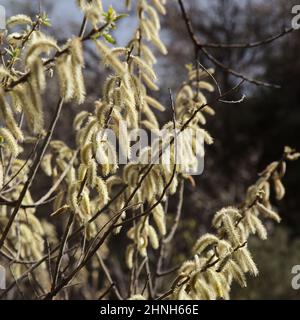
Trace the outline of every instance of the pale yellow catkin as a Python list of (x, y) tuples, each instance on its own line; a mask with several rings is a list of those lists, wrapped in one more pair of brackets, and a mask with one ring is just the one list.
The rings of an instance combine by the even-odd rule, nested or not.
[(154, 208), (153, 213), (153, 217), (159, 231), (162, 236), (163, 236), (166, 234), (166, 230), (165, 215), (164, 210), (161, 204), (159, 204)]
[(101, 204), (106, 205), (108, 203), (109, 199), (108, 191), (107, 188), (106, 184), (102, 178), (98, 177), (96, 179), (96, 188), (98, 193), (100, 197), (99, 201), (100, 199)]
[(18, 144), (13, 135), (7, 128), (2, 127), (1, 129), (0, 127), (0, 137), (2, 137), (4, 139), (4, 143), (12, 155), (13, 157), (17, 157), (17, 156), (19, 153), (19, 149)]
[(6, 24), (8, 27), (13, 27), (17, 25), (28, 24), (26, 25), (31, 25), (32, 23), (32, 21), (30, 17), (26, 15), (22, 14), (21, 14), (10, 17), (7, 21)]
[(11, 108), (4, 98), (4, 94), (2, 90), (0, 92), (0, 113), (2, 117), (5, 121), (6, 125), (11, 132), (18, 141), (23, 141), (24, 138), (21, 130), (17, 124), (14, 118)]

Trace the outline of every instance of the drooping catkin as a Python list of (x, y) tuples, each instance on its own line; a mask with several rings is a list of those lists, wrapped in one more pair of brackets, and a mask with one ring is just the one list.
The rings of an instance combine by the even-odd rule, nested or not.
[(26, 15), (22, 14), (18, 14), (18, 15), (13, 16), (8, 19), (6, 23), (7, 26), (9, 27), (13, 27), (17, 25), (24, 25), (22, 24), (28, 25), (32, 25), (33, 22), (32, 21), (30, 17)]
[(3, 120), (4, 120), (7, 127), (11, 132), (14, 136), (16, 140), (21, 141), (23, 141), (23, 134), (16, 122), (10, 106), (9, 105), (6, 101), (4, 96), (4, 92), (0, 89), (0, 113)]
[(157, 10), (158, 10), (160, 14), (164, 15), (166, 14), (166, 10), (164, 6), (160, 0), (152, 0), (153, 4)]
[(123, 64), (114, 56), (109, 48), (100, 41), (97, 41), (96, 44), (98, 49), (103, 57), (104, 63), (106, 64), (114, 70), (117, 74), (122, 75), (126, 73), (126, 70)]
[(160, 233), (163, 237), (166, 233), (166, 228), (165, 215), (164, 210), (161, 204), (158, 204), (153, 210), (153, 218)]
[(104, 10), (103, 12), (102, 0), (92, 0), (88, 1), (84, 0), (77, 0), (78, 5), (84, 13), (88, 21), (90, 21), (95, 29), (97, 28), (97, 24), (103, 21), (103, 16)]
[(80, 129), (84, 122), (89, 117), (90, 113), (86, 111), (81, 111), (80, 114), (79, 112), (75, 118), (73, 125), (74, 130), (77, 131)]
[(36, 119), (35, 121), (36, 113), (34, 105), (33, 107), (33, 102), (31, 98), (31, 95), (28, 93), (29, 89), (29, 85), (27, 84), (22, 84), (24, 85), (19, 85), (14, 88), (14, 93), (17, 99), (18, 106), (15, 108), (22, 109), (25, 115), (26, 121), (29, 128), (31, 132), (35, 132), (36, 124), (35, 125)]
[(17, 156), (19, 153), (19, 147), (17, 142), (12, 133), (6, 128), (2, 127), (1, 129), (0, 127), (0, 138), (1, 136), (4, 140), (4, 143), (13, 157), (17, 157)]
[(72, 72), (72, 60), (70, 55), (62, 55), (57, 59), (57, 63), (56, 68), (59, 79), (60, 92), (62, 97), (63, 97), (66, 102), (70, 101), (73, 98), (74, 94), (74, 78)]
[(232, 242), (234, 246), (239, 246), (240, 244), (240, 238), (237, 232), (231, 217), (227, 214), (224, 214), (222, 218), (222, 222), (227, 234), (229, 238)]
[(43, 170), (47, 176), (51, 176), (52, 174), (52, 167), (51, 163), (53, 155), (50, 153), (48, 154), (46, 154), (43, 158), (41, 164), (41, 166)]
[(274, 187), (277, 201), (278, 200), (282, 200), (285, 194), (285, 189), (281, 181), (277, 176), (275, 179), (274, 177)]
[(59, 51), (60, 49), (55, 40), (53, 38), (44, 35), (37, 38), (31, 40), (30, 44), (27, 49), (24, 61), (25, 61), (25, 65), (28, 66), (35, 60), (43, 53), (47, 53), (52, 49)]
[(199, 254), (200, 254), (208, 247), (218, 243), (219, 242), (219, 238), (212, 234), (205, 234), (197, 240), (196, 244), (194, 245), (193, 252)]
[(141, 72), (146, 74), (151, 80), (152, 81), (156, 81), (157, 79), (157, 77), (153, 69), (148, 65), (140, 58), (136, 56), (132, 56), (131, 58), (133, 63), (138, 67)]
[(277, 213), (270, 209), (266, 207), (262, 204), (258, 202), (257, 201), (256, 207), (261, 214), (268, 218), (270, 218), (279, 223), (281, 220), (280, 216)]
[(28, 93), (30, 98), (33, 109), (34, 108), (33, 129), (35, 133), (39, 133), (43, 130), (44, 126), (44, 116), (43, 105), (41, 95), (37, 86), (36, 81), (32, 80), (33, 81), (28, 82), (28, 89), (27, 93)]
[(109, 197), (107, 187), (104, 181), (104, 180), (99, 177), (97, 177), (96, 180), (96, 187), (98, 194), (100, 198), (99, 201), (100, 199), (101, 204), (106, 205), (108, 202), (109, 201)]
[(148, 227), (148, 235), (151, 245), (153, 249), (158, 249), (159, 247), (159, 241), (157, 233), (155, 229), (150, 225)]
[(83, 55), (82, 42), (80, 38), (76, 37), (77, 38), (74, 38), (70, 41), (69, 46), (71, 54), (72, 66), (72, 72), (74, 84), (74, 97), (78, 104), (82, 104), (85, 100), (86, 92), (83, 75), (82, 70), (84, 67), (84, 59)]
[(248, 249), (244, 247), (242, 248), (241, 248), (235, 253), (237, 258), (237, 262), (244, 266), (248, 269), (244, 269), (248, 271), (253, 275), (256, 276), (258, 275), (258, 270), (254, 261)]
[(247, 285), (246, 279), (245, 275), (243, 271), (236, 262), (231, 259), (227, 262), (224, 271), (229, 273), (239, 284), (242, 287), (246, 287)]

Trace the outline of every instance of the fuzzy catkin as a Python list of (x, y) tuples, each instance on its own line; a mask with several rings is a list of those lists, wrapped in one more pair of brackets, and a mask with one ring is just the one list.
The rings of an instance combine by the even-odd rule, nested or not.
[(19, 149), (18, 144), (12, 133), (6, 128), (2, 127), (1, 129), (0, 127), (0, 138), (1, 136), (4, 140), (5, 145), (8, 149), (10, 153), (11, 153), (13, 157), (17, 157), (17, 156), (19, 153)]

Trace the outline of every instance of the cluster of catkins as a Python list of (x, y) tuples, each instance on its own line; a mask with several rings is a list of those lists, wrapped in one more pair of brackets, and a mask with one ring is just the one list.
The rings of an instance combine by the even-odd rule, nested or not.
[(242, 287), (246, 287), (246, 274), (249, 273), (255, 276), (259, 273), (256, 265), (247, 246), (249, 236), (254, 234), (263, 240), (267, 239), (267, 230), (263, 222), (266, 219), (271, 219), (279, 223), (281, 219), (278, 214), (273, 210), (270, 202), (271, 190), (273, 190), (277, 200), (281, 200), (284, 197), (285, 191), (282, 181), (286, 171), (286, 160), (292, 161), (298, 159), (300, 155), (287, 146), (282, 160), (271, 163), (261, 174), (256, 183), (248, 188), (244, 203), (239, 207), (230, 207), (224, 208), (217, 212), (213, 218), (212, 225), (216, 231), (216, 234), (207, 233), (203, 235), (198, 239), (193, 248), (194, 258), (183, 263), (179, 271), (177, 280), (174, 284), (174, 289), (173, 298), (182, 300), (195, 299), (228, 299), (232, 282), (233, 280), (238, 282)]
[[(198, 164), (199, 158), (204, 152), (202, 140), (209, 145), (214, 141), (202, 127), (206, 122), (206, 115), (214, 115), (214, 111), (208, 104), (204, 94), (214, 92), (214, 86), (207, 80), (212, 78), (213, 70), (203, 70), (198, 66), (188, 67), (188, 79), (178, 90), (175, 101), (171, 101), (173, 120), (161, 127), (154, 112), (162, 112), (166, 109), (149, 92), (159, 90), (154, 67), (156, 60), (153, 48), (167, 55), (167, 49), (159, 37), (160, 25), (159, 14), (166, 14), (165, 0), (136, 0), (136, 9), (139, 26), (126, 47), (112, 47), (104, 41), (110, 39), (109, 30), (114, 27), (118, 16), (112, 8), (106, 13), (103, 9), (101, 0), (77, 0), (78, 5), (95, 32), (86, 37), (95, 42), (101, 60), (112, 72), (103, 85), (103, 94), (95, 103), (94, 112), (80, 110), (75, 118), (73, 127), (76, 134), (76, 146), (74, 150), (62, 141), (53, 139), (40, 163), (43, 171), (52, 181), (52, 188), (39, 200), (33, 200), (28, 190), (1, 250), (13, 263), (14, 275), (17, 279), (26, 268), (26, 262), (32, 263), (42, 258), (46, 252), (46, 239), (48, 243), (58, 243), (53, 225), (36, 217), (40, 205), (48, 202), (53, 204), (52, 220), (60, 213), (74, 214), (77, 224), (84, 227), (84, 240), (94, 239), (112, 214), (122, 211), (115, 232), (121, 232), (123, 221), (133, 215), (140, 215), (127, 230), (128, 244), (124, 258), (129, 269), (134, 268), (135, 259), (147, 257), (150, 249), (159, 249), (160, 241), (167, 233), (164, 202), (168, 196), (176, 193), (179, 179), (190, 179), (188, 172)], [(24, 15), (16, 15), (6, 22), (10, 31), (17, 25), (19, 32), (10, 32), (6, 37), (9, 46), (10, 62), (0, 68), (1, 159), (0, 164), (0, 231), (6, 227), (22, 188), (27, 180), (32, 161), (18, 158), (26, 147), (34, 149), (39, 140), (45, 138), (42, 96), (46, 88), (47, 77), (56, 77), (59, 86), (61, 102), (85, 103), (86, 93), (83, 74), (84, 60), (82, 42), (88, 39), (80, 36), (71, 38), (65, 45), (59, 46), (55, 40), (44, 33), (39, 26), (48, 22), (39, 15), (35, 21)], [(201, 299), (228, 298), (231, 283), (234, 278), (242, 285), (246, 284), (245, 273), (249, 272), (256, 275), (258, 271), (247, 248), (248, 235), (255, 233), (264, 240), (267, 233), (260, 217), (267, 217), (279, 222), (280, 218), (272, 209), (270, 203), (270, 186), (274, 188), (278, 200), (284, 196), (284, 189), (281, 180), (285, 172), (285, 161), (297, 156), (290, 150), (286, 150), (284, 160), (269, 165), (255, 185), (249, 188), (245, 203), (239, 208), (226, 208), (217, 213), (212, 223), (218, 233), (204, 235), (197, 242), (194, 249), (195, 257), (182, 265), (174, 288), (173, 297), (177, 299)], [(120, 151), (126, 158), (130, 157), (131, 144), (127, 134), (138, 128), (150, 130), (165, 130), (165, 137), (158, 136), (151, 147), (143, 147), (138, 154), (138, 161), (119, 166), (116, 144), (120, 146)], [(201, 139), (188, 139), (180, 146), (184, 157), (179, 163), (176, 145), (184, 131), (191, 128)], [(124, 187), (124, 191), (110, 204), (108, 212), (95, 219), (95, 215), (113, 198), (115, 192)], [(169, 163), (151, 162), (151, 159), (162, 160), (168, 145), (170, 146)], [(110, 129), (119, 140), (113, 145), (106, 134)], [(135, 207), (125, 208), (135, 204), (143, 204)]]
[[(7, 21), (7, 27), (10, 32), (17, 26), (19, 31), (9, 33), (6, 38), (10, 59), (5, 67), (0, 66), (0, 104), (1, 126), (0, 130), (1, 142), (0, 182), (1, 204), (0, 226), (2, 230), (6, 227), (17, 200), (24, 185), (28, 178), (29, 169), (32, 164), (32, 160), (23, 160), (18, 158), (26, 147), (35, 149), (39, 139), (44, 137), (44, 115), (42, 103), (42, 96), (46, 88), (46, 81), (47, 77), (57, 76), (62, 100), (66, 102), (73, 100), (80, 104), (85, 101), (85, 88), (83, 76), (84, 61), (82, 50), (82, 39), (75, 37), (71, 39), (62, 47), (58, 46), (56, 40), (48, 36), (37, 27), (43, 23), (41, 15), (34, 21), (28, 16), (20, 14), (12, 17)], [(46, 251), (46, 246), (45, 238), (50, 244), (56, 242), (55, 229), (52, 225), (36, 217), (37, 208), (57, 192), (57, 195), (53, 203), (54, 210), (59, 210), (64, 204), (64, 190), (62, 181), (69, 185), (74, 182), (76, 173), (73, 165), (76, 152), (70, 148), (62, 141), (50, 141), (49, 152), (42, 159), (41, 166), (46, 174), (53, 179), (53, 186), (46, 195), (37, 201), (33, 200), (29, 191), (25, 195), (17, 216), (10, 230), (2, 249), (6, 257), (9, 257), (11, 261), (16, 262), (13, 266), (14, 275), (17, 279), (26, 268), (24, 261), (31, 263), (37, 261), (43, 257)], [(102, 12), (98, 14), (102, 18)]]

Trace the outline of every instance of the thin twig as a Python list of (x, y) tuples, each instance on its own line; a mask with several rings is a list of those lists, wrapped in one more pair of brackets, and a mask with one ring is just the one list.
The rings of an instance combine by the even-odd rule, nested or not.
[(233, 44), (219, 43), (206, 43), (200, 45), (205, 48), (209, 48), (234, 49), (246, 49), (255, 48), (259, 46), (261, 46), (272, 43), (274, 41), (292, 32), (296, 30), (295, 29), (291, 27), (292, 28), (286, 28), (277, 34), (273, 35), (262, 40), (249, 43), (237, 43)]
[(54, 271), (53, 279), (52, 284), (51, 290), (53, 290), (55, 287), (57, 283), (59, 275), (59, 272), (63, 255), (67, 244), (68, 238), (69, 235), (74, 221), (74, 213), (72, 212), (70, 212), (70, 216), (66, 226), (64, 234), (62, 239), (58, 256)]
[(226, 66), (211, 54), (207, 50), (197, 38), (194, 32), (192, 24), (190, 19), (189, 18), (182, 0), (178, 0), (182, 15), (184, 21), (190, 38), (193, 43), (195, 48), (199, 50), (212, 62), (218, 67), (222, 69), (226, 72), (236, 77), (244, 80), (248, 82), (256, 85), (261, 86), (272, 88), (281, 88), (279, 85), (273, 84), (250, 78), (238, 72), (227, 66)]
[(121, 294), (114, 281), (113, 281), (108, 268), (107, 267), (99, 252), (97, 252), (96, 255), (98, 259), (99, 263), (105, 274), (107, 279), (111, 286), (111, 290), (112, 288), (116, 296), (119, 300), (123, 300), (123, 298)]

